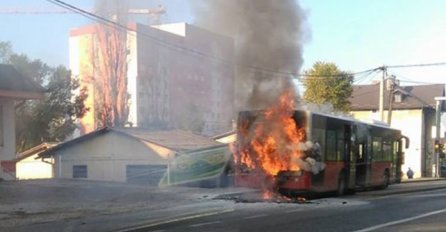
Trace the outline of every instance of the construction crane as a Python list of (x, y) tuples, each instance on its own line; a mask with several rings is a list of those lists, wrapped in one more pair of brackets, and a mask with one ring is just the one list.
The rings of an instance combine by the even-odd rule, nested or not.
[[(163, 5), (159, 5), (155, 8), (143, 9), (130, 9), (126, 12), (117, 12), (118, 15), (125, 14), (147, 15), (149, 18), (149, 24), (161, 24), (161, 17), (166, 14), (166, 10)], [(71, 11), (62, 9), (46, 10), (48, 9), (43, 10), (32, 8), (0, 8), (0, 14), (76, 14), (76, 12)], [(97, 13), (93, 10), (85, 10), (91, 13)], [(113, 18), (116, 18), (116, 12), (110, 12), (114, 14)]]

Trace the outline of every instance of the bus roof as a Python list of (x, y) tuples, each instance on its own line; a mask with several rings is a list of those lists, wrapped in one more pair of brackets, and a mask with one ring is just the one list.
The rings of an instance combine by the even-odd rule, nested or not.
[[(339, 115), (335, 115), (324, 113), (317, 112), (306, 110), (297, 110), (297, 109), (294, 111), (306, 112), (304, 113), (310, 114), (321, 115), (321, 116), (333, 118), (341, 120), (354, 122), (376, 127), (384, 128), (385, 129), (389, 129), (399, 131), (401, 130), (394, 128), (390, 127), (386, 122), (376, 120), (368, 121), (361, 120), (346, 116)], [(248, 110), (244, 111), (239, 112), (241, 113), (257, 112), (261, 112), (264, 110)]]
[(379, 127), (387, 129), (397, 130), (400, 131), (398, 129), (390, 127), (388, 124), (382, 121), (376, 120), (372, 120), (371, 122), (362, 120), (356, 119), (352, 117), (345, 116), (339, 115), (334, 115), (323, 113), (315, 112), (304, 110), (297, 110), (295, 111), (300, 111), (307, 112), (307, 113), (319, 115), (327, 117), (334, 118), (342, 120), (365, 124), (367, 125)]

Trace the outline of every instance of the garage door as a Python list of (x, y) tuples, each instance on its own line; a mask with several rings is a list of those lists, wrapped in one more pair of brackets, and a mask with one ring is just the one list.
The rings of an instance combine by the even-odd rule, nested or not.
[(137, 184), (141, 184), (153, 186), (157, 186), (160, 180), (164, 174), (166, 170), (167, 166), (165, 165), (127, 165), (126, 168), (126, 181), (129, 183)]

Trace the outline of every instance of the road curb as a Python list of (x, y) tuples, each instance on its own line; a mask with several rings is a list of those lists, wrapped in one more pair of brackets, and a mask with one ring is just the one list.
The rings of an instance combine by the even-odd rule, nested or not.
[[(367, 192), (372, 196), (383, 196), (394, 195), (410, 193), (419, 192), (431, 191), (443, 189), (446, 189), (446, 185), (442, 186), (438, 186), (427, 188), (422, 188), (408, 189), (392, 191), (388, 192), (377, 193), (373, 194), (372, 192), (374, 191)], [(387, 190), (381, 190), (384, 191), (389, 191)]]
[(430, 178), (426, 179), (415, 179), (409, 180), (407, 179), (400, 182), (399, 184), (407, 184), (416, 183), (429, 182), (442, 181), (446, 181), (446, 178)]
[(178, 222), (204, 217), (211, 216), (224, 213), (232, 212), (235, 210), (232, 208), (228, 208), (226, 209), (221, 209), (215, 210), (205, 211), (198, 213), (197, 213), (178, 215), (175, 217), (163, 220), (150, 220), (141, 224), (117, 230), (114, 232), (128, 232), (147, 231), (148, 228), (157, 226), (170, 223)]

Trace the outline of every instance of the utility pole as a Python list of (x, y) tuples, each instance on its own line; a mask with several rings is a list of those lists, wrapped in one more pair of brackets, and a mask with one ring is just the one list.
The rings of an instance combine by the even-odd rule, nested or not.
[(393, 102), (394, 92), (396, 88), (399, 84), (399, 81), (397, 81), (395, 76), (391, 74), (390, 78), (387, 79), (386, 86), (388, 88), (386, 88), (389, 93), (388, 96), (389, 96), (388, 103), (389, 103), (388, 107), (387, 122), (390, 127), (391, 123), (393, 106)]
[[(436, 103), (436, 135), (435, 139), (436, 141), (440, 141), (440, 136), (441, 114), (442, 109), (441, 105), (442, 101), (446, 101), (446, 97), (435, 97)], [(436, 177), (440, 177), (440, 152), (436, 151), (435, 156), (435, 162), (436, 168), (435, 166), (436, 173)]]
[(383, 73), (382, 76), (380, 83), (379, 96), (379, 106), (380, 120), (383, 121), (384, 121), (384, 86), (385, 78), (387, 74), (387, 66), (383, 66), (379, 68), (382, 70)]

